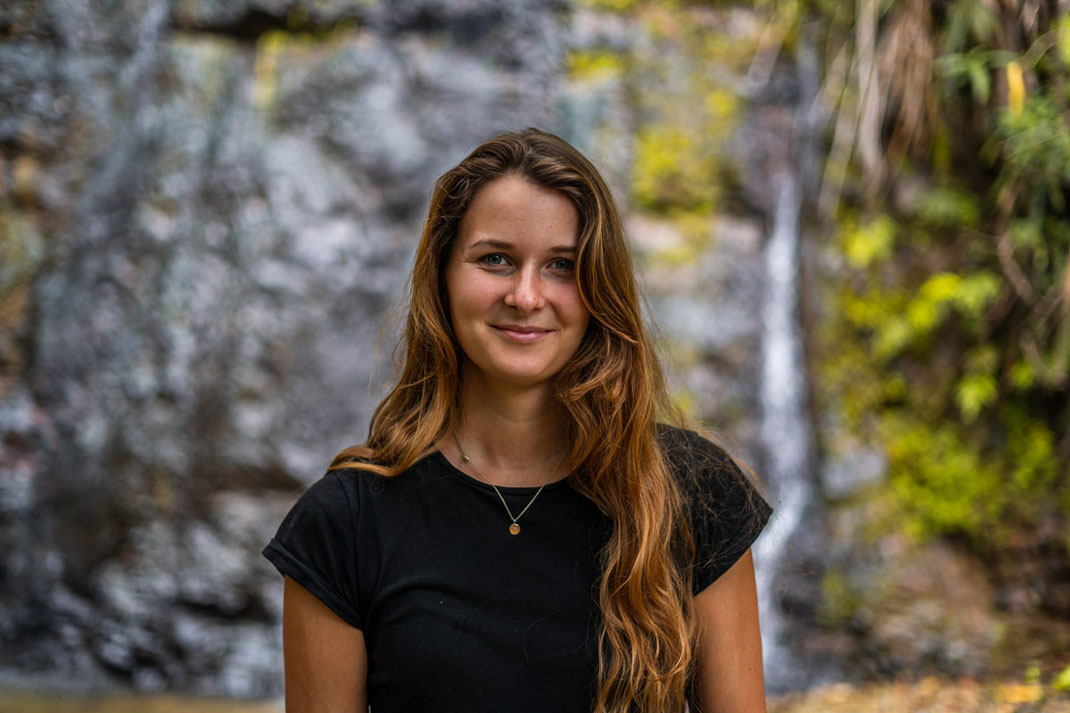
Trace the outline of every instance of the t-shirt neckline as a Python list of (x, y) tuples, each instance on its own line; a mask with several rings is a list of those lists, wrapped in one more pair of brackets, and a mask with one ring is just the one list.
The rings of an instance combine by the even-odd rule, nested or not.
[[(532, 495), (539, 490), (539, 486), (493, 486), (466, 473), (458, 468), (439, 450), (434, 450), (430, 456), (451, 475), (471, 485), (493, 493), (495, 488), (504, 495)], [(568, 476), (543, 485), (543, 491), (555, 490), (568, 484)]]

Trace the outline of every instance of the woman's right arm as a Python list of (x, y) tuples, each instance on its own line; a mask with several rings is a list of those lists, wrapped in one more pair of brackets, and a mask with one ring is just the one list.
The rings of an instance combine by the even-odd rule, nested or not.
[(285, 665), (285, 699), (286, 713), (366, 713), (368, 709), (366, 692), (367, 656), (362, 631), (344, 621), (310, 592), (287, 576), (284, 587), (283, 626), (283, 646)]

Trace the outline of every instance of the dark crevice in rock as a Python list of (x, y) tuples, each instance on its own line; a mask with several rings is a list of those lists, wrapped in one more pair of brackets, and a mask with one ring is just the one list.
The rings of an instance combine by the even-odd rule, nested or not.
[(266, 453), (263, 463), (241, 465), (227, 462), (221, 454), (196, 460), (192, 469), (198, 474), (176, 487), (176, 499), (180, 504), (179, 511), (202, 518), (210, 518), (213, 496), (221, 492), (237, 489), (249, 494), (283, 491), (290, 492), (303, 490), (308, 485), (299, 480), (282, 465), (274, 460), (272, 454)]
[(176, 17), (173, 24), (176, 30), (188, 33), (199, 33), (217, 35), (248, 43), (254, 43), (265, 34), (271, 32), (300, 33), (320, 38), (337, 29), (356, 25), (360, 18), (354, 12), (328, 18), (311, 14), (307, 15), (291, 12), (284, 14), (276, 14), (253, 8), (246, 8), (242, 14), (231, 18), (210, 19), (201, 20)]
[(50, 19), (46, 20), (40, 17), (19, 17), (18, 10), (0, 10), (0, 40), (37, 41), (58, 42), (60, 38), (56, 28)]
[(445, 17), (429, 9), (424, 8), (407, 16), (385, 18), (384, 29), (393, 34), (413, 33), (423, 35), (445, 35), (451, 37), (459, 44), (477, 46), (483, 43), (506, 19), (504, 9), (499, 7), (489, 7), (479, 11), (461, 12)]
[(182, 598), (176, 603), (183, 611), (196, 616), (222, 624), (232, 623), (236, 620), (249, 621), (274, 622), (275, 615), (269, 611), (262, 601), (255, 597), (247, 597), (239, 607), (231, 607), (216, 603), (197, 601)]

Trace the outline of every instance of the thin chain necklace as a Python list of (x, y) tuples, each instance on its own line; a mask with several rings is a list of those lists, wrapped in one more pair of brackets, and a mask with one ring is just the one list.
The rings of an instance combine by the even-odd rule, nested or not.
[[(511, 521), (508, 530), (511, 535), (517, 535), (521, 532), (518, 521), (528, 510), (547, 484), (549, 480), (538, 488), (535, 493), (521, 511), (515, 517), (502, 494), (495, 484), (483, 475), (471, 460), (461, 443), (455, 429), (452, 436), (460, 452), (462, 463), (470, 465), (481, 480), (491, 485), (504, 507)], [(550, 478), (552, 478), (567, 452), (567, 447), (561, 455), (551, 471)]]

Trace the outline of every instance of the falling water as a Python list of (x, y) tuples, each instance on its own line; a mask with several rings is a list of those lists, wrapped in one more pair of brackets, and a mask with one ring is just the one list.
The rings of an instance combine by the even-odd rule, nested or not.
[(805, 409), (805, 369), (796, 313), (798, 298), (799, 199), (794, 178), (785, 171), (774, 178), (776, 197), (772, 232), (767, 241), (764, 255), (765, 277), (762, 310), (762, 383), (761, 388), (762, 422), (761, 438), (766, 457), (767, 488), (777, 510), (768, 530), (755, 546), (763, 645), (769, 689), (773, 691), (797, 687), (800, 668), (792, 664), (782, 641), (783, 620), (774, 597), (773, 581), (783, 554), (810, 498), (808, 471), (811, 436)]

